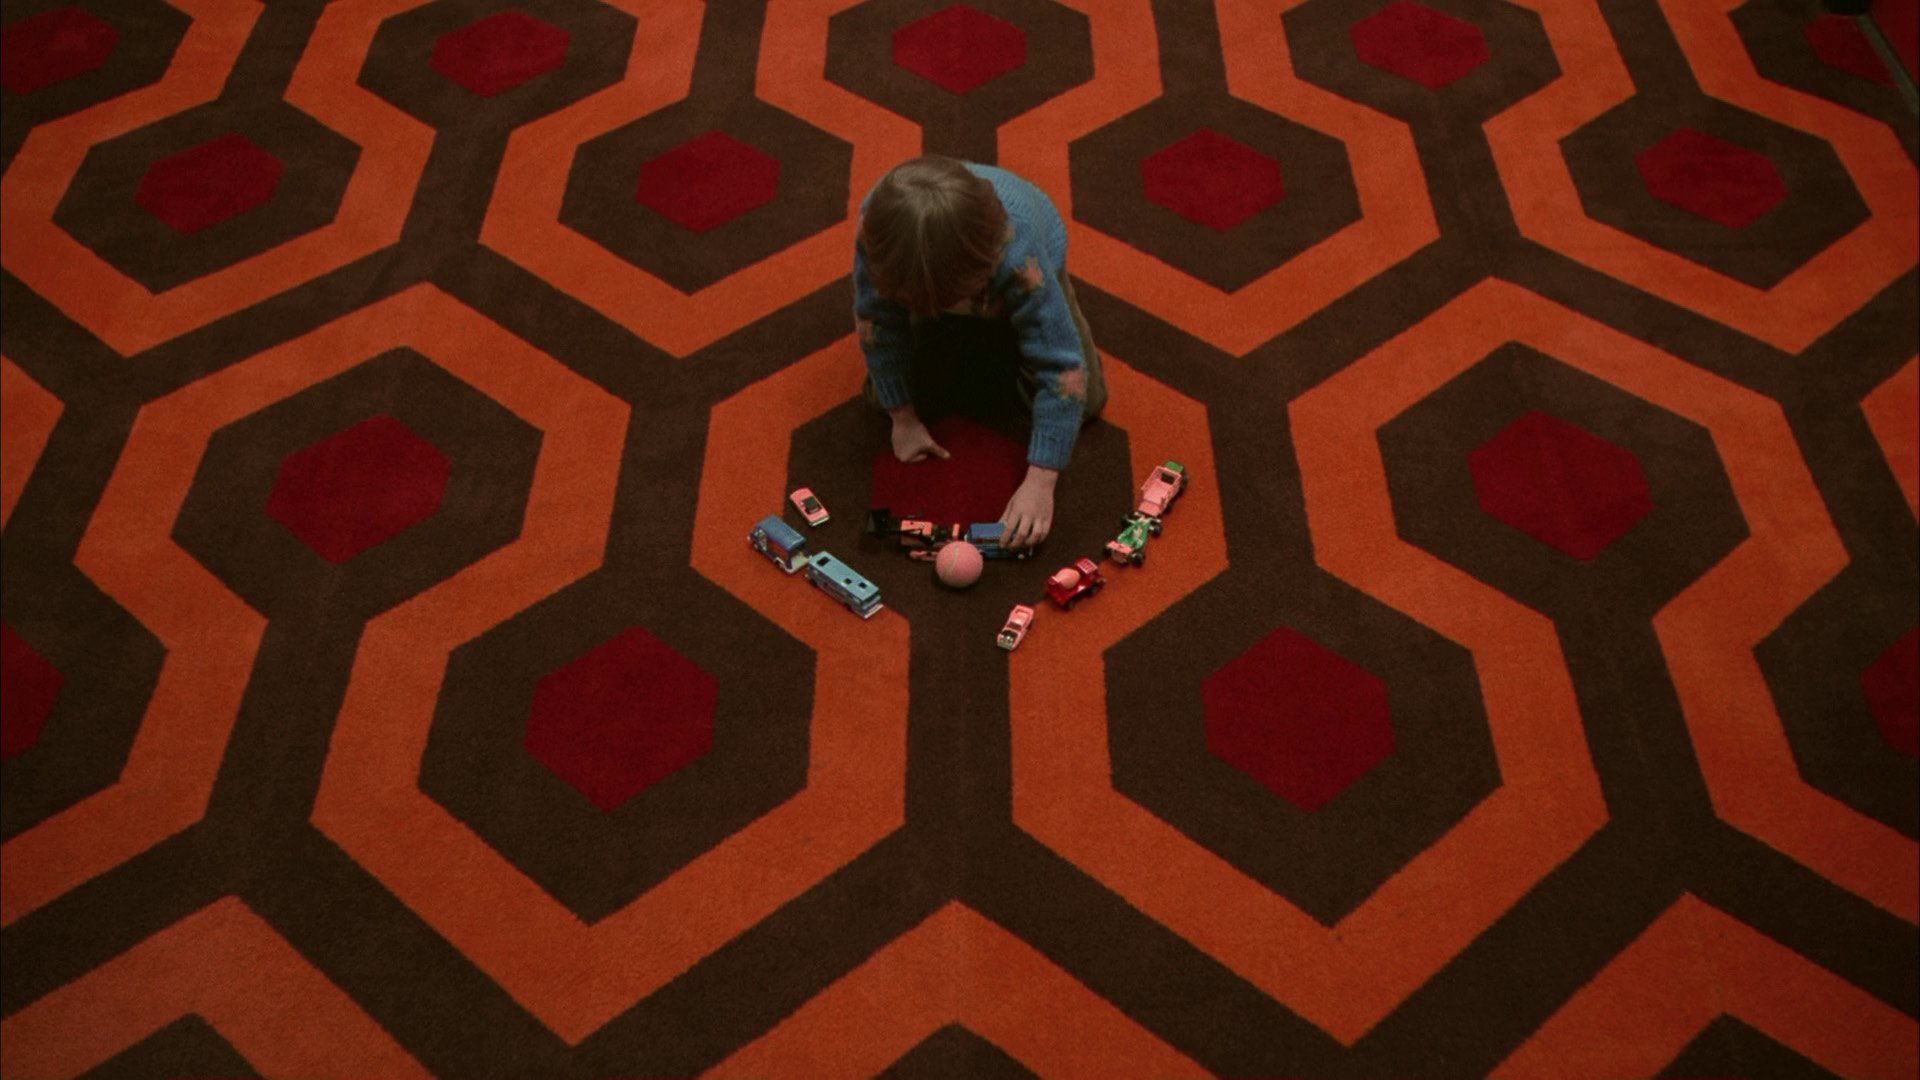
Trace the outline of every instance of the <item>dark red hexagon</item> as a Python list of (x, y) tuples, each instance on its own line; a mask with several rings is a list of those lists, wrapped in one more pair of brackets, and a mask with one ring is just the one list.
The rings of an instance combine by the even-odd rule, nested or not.
[(1286, 194), (1279, 165), (1270, 157), (1212, 129), (1202, 129), (1146, 157), (1140, 165), (1146, 198), (1196, 223), (1223, 232), (1279, 201)]
[(1861, 683), (1882, 735), (1889, 745), (1911, 757), (1920, 757), (1920, 626), (1910, 630), (1883, 653), (1861, 676)]
[(115, 27), (76, 7), (67, 6), (25, 18), (0, 31), (0, 87), (15, 95), (31, 94), (56, 83), (99, 68), (107, 61), (118, 41), (119, 33)]
[(64, 680), (63, 674), (10, 625), (0, 623), (0, 692), (0, 758), (10, 758), (32, 747), (37, 741), (52, 711)]
[(282, 161), (241, 134), (227, 134), (155, 162), (146, 172), (135, 195), (138, 204), (180, 233), (191, 234), (268, 203), (278, 186), (284, 170)]
[(1761, 153), (1691, 128), (1682, 128), (1637, 155), (1636, 162), (1648, 191), (1663, 201), (1731, 229), (1742, 228), (1778, 206), (1787, 196), (1786, 184), (1771, 161)]
[(266, 505), (268, 513), (329, 562), (340, 564), (431, 516), (439, 507), (453, 466), (447, 455), (396, 418), (384, 414), (361, 422), (285, 457)]
[(951, 456), (907, 464), (899, 462), (889, 449), (874, 456), (872, 464), (872, 506), (888, 508), (895, 516), (917, 515), (940, 524), (966, 524), (997, 521), (1027, 472), (1027, 448), (976, 422), (952, 416), (930, 425), (930, 434)]
[(1280, 797), (1311, 813), (1324, 805), (1391, 753), (1395, 742), (1386, 687), (1378, 677), (1295, 630), (1283, 626), (1209, 676), (1202, 684), (1207, 744), (1213, 754), (1252, 777)]
[(1802, 26), (1803, 34), (1817, 57), (1828, 66), (1870, 81), (1889, 86), (1895, 85), (1892, 74), (1872, 44), (1859, 27), (1855, 19), (1846, 16), (1827, 14), (1814, 19)]
[(610, 811), (704, 754), (712, 745), (718, 681), (644, 628), (632, 627), (542, 678), (536, 689), (523, 745), (529, 752), (603, 811)]
[(1531, 410), (1468, 454), (1477, 500), (1486, 513), (1578, 559), (1592, 559), (1652, 511), (1651, 494), (1636, 455), (1559, 418)]
[(964, 4), (955, 4), (895, 31), (892, 40), (892, 61), (898, 66), (915, 73), (956, 94), (964, 94), (1026, 64), (1026, 35), (1020, 27)]
[(1490, 49), (1480, 26), (1409, 0), (1397, 0), (1384, 9), (1354, 24), (1350, 32), (1358, 57), (1368, 65), (1408, 79), (1432, 89), (1440, 89), (1473, 71), (1490, 59)]
[(436, 39), (430, 63), (434, 70), (476, 95), (489, 96), (501, 93), (560, 66), (564, 62), (570, 41), (569, 32), (519, 11), (508, 10), (480, 19), (462, 28), (442, 34)]
[(695, 233), (704, 233), (772, 201), (779, 191), (780, 161), (756, 148), (715, 129), (643, 163), (635, 199)]

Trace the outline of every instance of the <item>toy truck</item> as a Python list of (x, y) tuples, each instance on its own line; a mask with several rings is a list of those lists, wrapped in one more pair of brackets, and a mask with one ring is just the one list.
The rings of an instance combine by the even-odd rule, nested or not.
[(974, 523), (966, 528), (964, 539), (979, 548), (984, 558), (990, 560), (1023, 560), (1031, 557), (1033, 551), (1031, 547), (1011, 548), (1003, 546), (1004, 525), (998, 522)]
[(753, 528), (748, 537), (750, 545), (787, 573), (792, 574), (806, 566), (809, 561), (806, 539), (777, 515), (768, 515)]
[(929, 520), (913, 517), (895, 518), (886, 507), (869, 511), (867, 522), (867, 533), (883, 540), (890, 539), (898, 549), (919, 560), (931, 561), (940, 547), (951, 541), (962, 537), (964, 531), (959, 524), (939, 525)]
[(1184, 465), (1170, 460), (1154, 468), (1143, 484), (1139, 503), (1135, 512), (1155, 519), (1162, 517), (1183, 492), (1188, 480)]
[(1106, 583), (1098, 565), (1090, 559), (1082, 557), (1073, 564), (1058, 571), (1047, 581), (1046, 589), (1047, 597), (1063, 610), (1069, 610), (1081, 600), (1099, 591)]

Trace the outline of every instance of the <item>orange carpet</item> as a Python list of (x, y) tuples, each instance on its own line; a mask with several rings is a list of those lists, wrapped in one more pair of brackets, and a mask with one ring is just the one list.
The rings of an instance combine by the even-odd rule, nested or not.
[[(0, 1076), (35, 1077), (1885, 1077), (1920, 1075), (1920, 190), (1911, 89), (1862, 24), (1795, 0), (9, 0), (0, 19), (0, 580), (4, 622), (0, 795)], [(1101, 354), (1111, 399), (1080, 437), (1044, 548), (958, 592), (866, 528), (867, 516), (1001, 505), (1023, 469), (1025, 430), (998, 412), (940, 419), (954, 461), (902, 469), (887, 458), (886, 419), (865, 403), (849, 276), (858, 201), (887, 168), (924, 150), (1005, 166), (1041, 185), (1068, 221), (1071, 281)], [(1112, 540), (1151, 469), (1171, 460), (1190, 477), (1139, 566), (1104, 562), (1105, 587), (1068, 612), (1043, 599), (1048, 575)], [(749, 529), (772, 514), (872, 581), (886, 606), (864, 621), (748, 546)], [(1018, 603), (1039, 611), (1015, 652), (994, 637)], [(786, 495), (805, 484), (832, 514), (809, 529)]]

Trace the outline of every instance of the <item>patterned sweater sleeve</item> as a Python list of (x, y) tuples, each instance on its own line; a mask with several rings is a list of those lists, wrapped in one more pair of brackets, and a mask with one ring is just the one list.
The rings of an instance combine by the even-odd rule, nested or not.
[(863, 244), (856, 240), (854, 267), (855, 304), (854, 309), (857, 334), (879, 402), (885, 409), (895, 409), (911, 402), (911, 385), (908, 377), (910, 353), (910, 317), (904, 305), (881, 298), (873, 285)]
[(1086, 396), (1086, 380), (1080, 336), (1060, 284), (1060, 266), (1048, 267), (1040, 255), (1030, 250), (1013, 254), (1020, 260), (1007, 280), (1006, 301), (1025, 367), (1037, 378), (1028, 460), (1031, 464), (1060, 471), (1069, 463), (1080, 429)]

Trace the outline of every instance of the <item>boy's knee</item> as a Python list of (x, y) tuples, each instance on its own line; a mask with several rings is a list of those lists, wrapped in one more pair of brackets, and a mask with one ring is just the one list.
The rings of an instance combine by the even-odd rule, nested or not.
[(1107, 401), (1107, 395), (1103, 386), (1096, 391), (1091, 391), (1083, 404), (1082, 415), (1082, 421), (1083, 425), (1097, 419), (1102, 412)]

